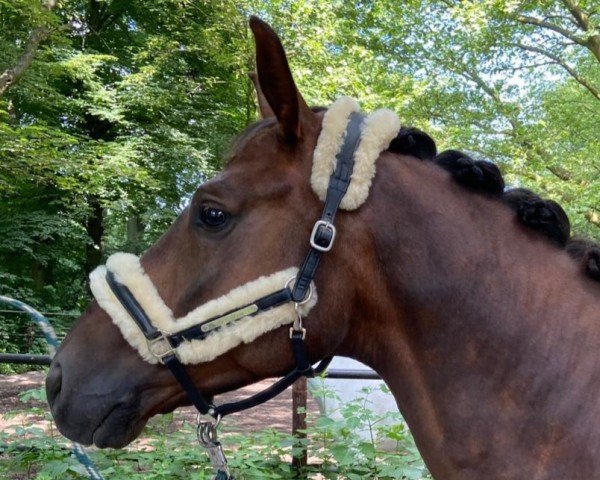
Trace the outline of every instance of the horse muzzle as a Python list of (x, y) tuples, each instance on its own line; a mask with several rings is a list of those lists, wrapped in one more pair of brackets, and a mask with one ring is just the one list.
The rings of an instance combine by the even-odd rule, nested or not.
[[(99, 447), (124, 447), (139, 435), (149, 417), (154, 414), (153, 405), (166, 406), (177, 394), (178, 390), (169, 375), (160, 368), (149, 365), (141, 359), (137, 353), (126, 344), (119, 332), (104, 313), (94, 305), (89, 308), (63, 342), (52, 362), (46, 380), (46, 393), (51, 412), (59, 431), (69, 439), (85, 445), (93, 444)], [(110, 354), (118, 344), (122, 344), (118, 358)], [(86, 342), (70, 342), (75, 333), (79, 339), (86, 338)], [(109, 323), (110, 328), (102, 328)]]
[(59, 362), (53, 361), (46, 382), (46, 388), (52, 415), (60, 432), (69, 439), (85, 445), (93, 444), (101, 448), (109, 447), (120, 448), (131, 442), (141, 431), (147, 420), (140, 420), (140, 408), (139, 397), (130, 392), (115, 395), (113, 391), (108, 394), (89, 392), (75, 388), (64, 388), (63, 383), (63, 369)]

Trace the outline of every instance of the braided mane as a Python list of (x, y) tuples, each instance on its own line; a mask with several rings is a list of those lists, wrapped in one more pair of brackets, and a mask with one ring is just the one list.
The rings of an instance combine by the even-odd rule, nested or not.
[(457, 150), (447, 150), (438, 154), (434, 140), (424, 132), (412, 127), (403, 127), (391, 143), (388, 150), (394, 153), (410, 155), (422, 160), (433, 162), (450, 173), (455, 181), (472, 191), (497, 198), (514, 212), (519, 223), (539, 233), (560, 248), (564, 248), (571, 257), (579, 263), (582, 273), (595, 280), (600, 282), (600, 245), (590, 240), (571, 236), (570, 222), (564, 209), (555, 201), (543, 198), (529, 190), (523, 188), (505, 189), (505, 183), (498, 167), (491, 162), (484, 160), (475, 160), (465, 153)]
[[(593, 279), (600, 282), (600, 245), (590, 240), (571, 236), (570, 222), (564, 209), (555, 201), (543, 198), (527, 189), (521, 188), (507, 189), (500, 169), (491, 161), (475, 159), (463, 152), (451, 149), (438, 153), (436, 144), (432, 137), (418, 128), (402, 126), (389, 145), (388, 152), (413, 156), (424, 161), (430, 161), (447, 171), (457, 183), (474, 192), (496, 198), (513, 211), (518, 222), (541, 235), (558, 247), (564, 249), (576, 261), (580, 264), (583, 273)], [(237, 151), (251, 137), (259, 130), (273, 123), (272, 118), (253, 123), (234, 140), (233, 152)], [(325, 107), (312, 107), (315, 113), (326, 111)]]

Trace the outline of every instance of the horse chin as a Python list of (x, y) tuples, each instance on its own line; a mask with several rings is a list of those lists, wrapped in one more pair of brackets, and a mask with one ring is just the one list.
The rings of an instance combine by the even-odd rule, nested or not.
[[(168, 401), (164, 401), (159, 408), (152, 409), (152, 413), (141, 415), (138, 404), (124, 403), (117, 404), (104, 418), (95, 429), (91, 436), (91, 443), (99, 448), (122, 448), (128, 445), (136, 439), (140, 435), (147, 423), (150, 417), (154, 415), (160, 415), (172, 412), (175, 408), (189, 403), (185, 395), (177, 395)], [(204, 398), (211, 404), (213, 400), (213, 396), (208, 396)]]
[(112, 409), (94, 430), (91, 437), (91, 441), (97, 448), (122, 448), (126, 446), (138, 437), (147, 423), (148, 418), (140, 418), (137, 409), (132, 409), (125, 405), (118, 405)]
[(71, 417), (64, 418), (64, 409), (52, 409), (59, 430), (66, 438), (83, 445), (94, 445), (100, 448), (121, 448), (126, 446), (139, 436), (147, 422), (149, 418), (140, 415), (138, 402), (119, 402), (93, 423), (88, 412), (78, 410), (79, 421), (73, 421)]

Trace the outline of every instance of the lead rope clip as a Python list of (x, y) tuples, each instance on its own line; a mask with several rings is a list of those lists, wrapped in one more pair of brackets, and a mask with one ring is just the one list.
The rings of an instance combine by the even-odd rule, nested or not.
[(215, 474), (215, 480), (234, 480), (228, 469), (227, 460), (223, 451), (222, 444), (218, 441), (217, 434), (217, 430), (221, 420), (220, 414), (214, 423), (212, 420), (206, 421), (202, 421), (200, 413), (197, 417), (197, 438), (199, 443), (207, 452), (212, 467)]
[(292, 339), (294, 332), (301, 332), (302, 336), (302, 340), (305, 340), (306, 336), (306, 328), (304, 328), (302, 323), (303, 319), (300, 309), (301, 304), (295, 303), (294, 305), (296, 316), (289, 333)]
[[(303, 327), (303, 318), (301, 310), (301, 307), (311, 301), (313, 294), (313, 287), (311, 282), (309, 285), (309, 289), (306, 295), (302, 300), (298, 302), (294, 302), (294, 308), (296, 316), (292, 325), (289, 331), (290, 340), (295, 333), (302, 332), (302, 340), (305, 340), (306, 336), (306, 328)], [(286, 281), (285, 288), (289, 288), (292, 283), (293, 282), (297, 281), (297, 277), (295, 275)]]

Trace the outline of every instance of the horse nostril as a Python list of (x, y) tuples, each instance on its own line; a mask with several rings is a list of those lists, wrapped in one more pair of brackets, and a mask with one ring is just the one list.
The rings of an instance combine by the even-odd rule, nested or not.
[(46, 378), (46, 389), (47, 399), (51, 407), (58, 396), (61, 390), (62, 380), (62, 369), (60, 365), (57, 361), (53, 361), (51, 365), (48, 374)]

